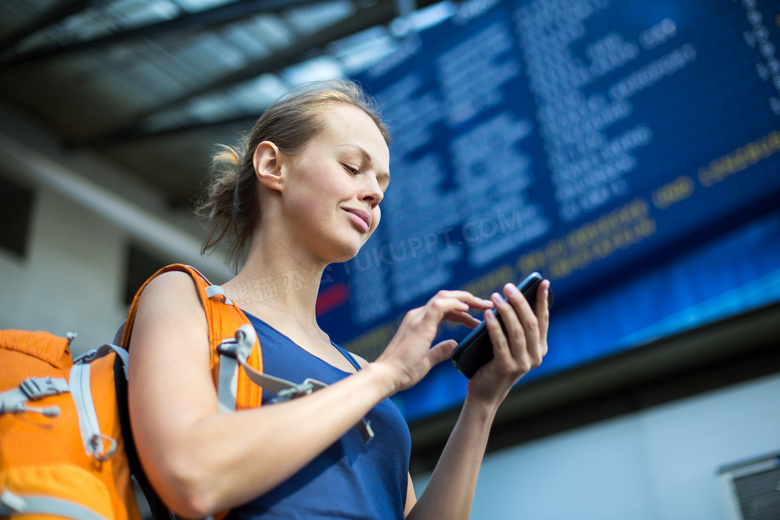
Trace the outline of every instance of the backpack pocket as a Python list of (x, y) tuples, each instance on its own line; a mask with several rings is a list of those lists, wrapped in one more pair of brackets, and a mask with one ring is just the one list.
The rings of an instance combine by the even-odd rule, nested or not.
[(0, 470), (0, 512), (5, 516), (27, 520), (56, 520), (64, 517), (82, 520), (114, 519), (114, 511), (110, 495), (104, 483), (92, 473), (71, 464), (52, 464), (43, 466), (16, 467)]

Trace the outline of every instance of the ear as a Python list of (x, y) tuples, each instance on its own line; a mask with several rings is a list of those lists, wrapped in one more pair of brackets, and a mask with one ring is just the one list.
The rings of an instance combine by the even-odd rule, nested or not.
[(267, 188), (278, 191), (282, 191), (282, 181), (281, 152), (276, 145), (269, 141), (263, 141), (256, 147), (253, 157), (253, 163), (256, 176), (259, 182)]

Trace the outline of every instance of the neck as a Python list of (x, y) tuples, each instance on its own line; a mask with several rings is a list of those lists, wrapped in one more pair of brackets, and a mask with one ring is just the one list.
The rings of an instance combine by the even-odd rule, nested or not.
[(292, 319), (305, 326), (317, 328), (315, 309), (320, 282), (326, 264), (290, 246), (281, 245), (268, 237), (256, 236), (246, 262), (237, 275), (223, 286), (228, 296), (243, 309), (260, 317)]

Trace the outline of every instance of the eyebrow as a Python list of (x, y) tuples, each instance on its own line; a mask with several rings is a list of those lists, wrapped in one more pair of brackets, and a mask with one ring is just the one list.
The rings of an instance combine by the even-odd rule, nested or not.
[[(361, 146), (357, 144), (350, 143), (348, 144), (340, 145), (340, 147), (352, 148), (356, 150), (366, 161), (373, 164), (372, 158), (368, 152)], [(390, 176), (389, 172), (384, 171), (380, 171), (376, 173), (377, 179), (386, 183), (389, 184), (390, 180)]]

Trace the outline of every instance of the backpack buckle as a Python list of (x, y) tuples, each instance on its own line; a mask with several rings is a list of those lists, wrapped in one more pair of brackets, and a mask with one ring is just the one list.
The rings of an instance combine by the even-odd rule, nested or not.
[(96, 460), (103, 462), (108, 460), (117, 452), (118, 444), (116, 440), (108, 436), (101, 434), (94, 434), (90, 440), (90, 446), (92, 453)]
[(327, 386), (325, 383), (309, 378), (308, 378), (299, 384), (295, 384), (285, 389), (278, 392), (276, 397), (271, 401), (274, 403), (282, 402), (300, 397), (306, 395), (308, 395)]
[(64, 379), (54, 379), (48, 377), (31, 377), (24, 380), (19, 384), (20, 388), (29, 400), (38, 400), (49, 396), (62, 394), (69, 391), (67, 383)]
[(235, 337), (223, 340), (217, 347), (217, 352), (221, 355), (227, 356), (245, 363), (255, 343), (257, 337), (253, 327), (249, 324), (245, 324), (238, 328), (235, 333)]

